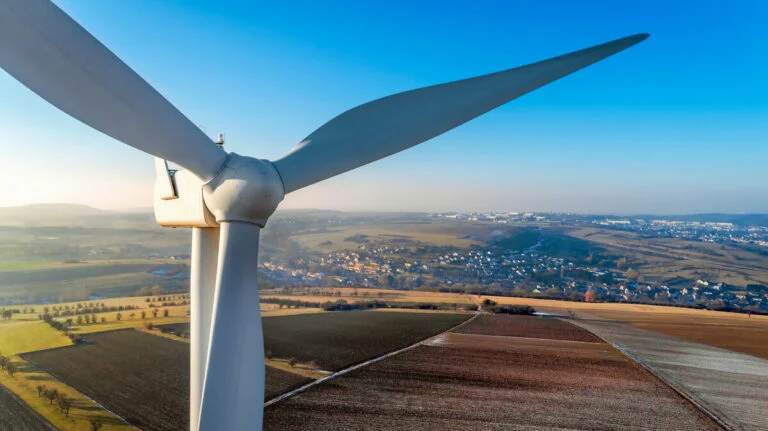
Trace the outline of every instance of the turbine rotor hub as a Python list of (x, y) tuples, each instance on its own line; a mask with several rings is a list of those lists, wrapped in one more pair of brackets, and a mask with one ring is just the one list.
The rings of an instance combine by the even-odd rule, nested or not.
[(214, 216), (217, 222), (241, 222), (253, 224), (263, 228), (268, 220), (284, 197), (283, 183), (277, 171), (271, 162), (230, 153), (223, 168), (214, 178), (203, 186), (203, 200), (208, 209)]

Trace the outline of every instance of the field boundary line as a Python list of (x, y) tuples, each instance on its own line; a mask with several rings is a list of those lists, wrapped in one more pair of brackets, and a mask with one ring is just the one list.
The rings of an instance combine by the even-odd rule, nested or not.
[(353, 365), (301, 386), (269, 400), (264, 403), (265, 408), (296, 395), (322, 383), (355, 370), (362, 368), (366, 366), (397, 355), (423, 345), (428, 342), (465, 325), (476, 319), (482, 313), (477, 311), (471, 317), (452, 327), (440, 333), (419, 341), (413, 344), (397, 350), (389, 352), (365, 361)]
[[(125, 424), (135, 428), (139, 428), (136, 425), (131, 423), (121, 416), (117, 414), (92, 398), (70, 385), (61, 380), (61, 379), (38, 364), (31, 360), (25, 358), (21, 358), (28, 363), (33, 365), (39, 370), (49, 375), (58, 381), (62, 385), (81, 395), (83, 397), (102, 408), (105, 411), (111, 414), (125, 423)], [(67, 347), (72, 347), (70, 346), (64, 346)], [(54, 350), (52, 349), (46, 349), (49, 350)]]
[(644, 371), (664, 386), (686, 401), (696, 410), (712, 421), (721, 428), (728, 431), (738, 431), (741, 429), (730, 424), (709, 408), (705, 406), (675, 384), (666, 378), (663, 374), (647, 363), (621, 346), (599, 335), (577, 323), (573, 322), (576, 325), (594, 334), (594, 335), (613, 347), (639, 366)]

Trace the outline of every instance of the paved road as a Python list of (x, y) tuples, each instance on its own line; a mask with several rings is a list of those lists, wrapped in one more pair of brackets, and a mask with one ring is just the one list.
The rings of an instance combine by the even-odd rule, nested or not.
[(615, 322), (595, 319), (574, 320), (574, 322), (602, 337), (634, 356), (734, 428), (745, 430), (768, 430), (768, 360), (745, 354), (697, 343)]
[(4, 387), (0, 385), (0, 431), (54, 431), (56, 430), (52, 425)]

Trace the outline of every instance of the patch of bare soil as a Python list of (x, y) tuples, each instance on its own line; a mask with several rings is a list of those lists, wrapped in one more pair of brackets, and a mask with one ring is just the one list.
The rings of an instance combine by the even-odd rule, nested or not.
[[(549, 320), (533, 319), (524, 338), (456, 333), (446, 334), (420, 347), (334, 379), (265, 409), (265, 429), (324, 429), (329, 430), (376, 429), (443, 430), (462, 429), (505, 430), (514, 429), (537, 430), (564, 429), (595, 430), (712, 430), (718, 428), (608, 344), (590, 342), (535, 338), (530, 335), (548, 332)], [(472, 322), (475, 332), (499, 333), (498, 319), (484, 319), (478, 323)]]
[(564, 321), (548, 317), (517, 315), (491, 314), (485, 314), (480, 316), (472, 322), (460, 328), (457, 332), (469, 334), (525, 337), (590, 342), (602, 342), (599, 338), (588, 331)]

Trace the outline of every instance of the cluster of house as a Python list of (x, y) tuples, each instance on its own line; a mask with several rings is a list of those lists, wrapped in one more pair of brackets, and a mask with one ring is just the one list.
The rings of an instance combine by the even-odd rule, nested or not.
[(674, 238), (720, 244), (731, 242), (757, 247), (768, 248), (768, 226), (739, 226), (729, 222), (709, 222), (655, 219), (633, 219), (625, 218), (613, 219), (608, 218), (601, 220), (593, 220), (593, 224), (626, 230), (650, 233), (656, 236), (666, 238)]
[(451, 220), (461, 220), (473, 222), (477, 221), (484, 222), (493, 222), (505, 224), (508, 223), (526, 221), (539, 221), (537, 222), (547, 221), (547, 216), (542, 214), (538, 214), (531, 212), (470, 212), (466, 213), (456, 212), (449, 212), (447, 213), (433, 213), (428, 216), (433, 218)]
[(362, 247), (354, 251), (343, 250), (327, 253), (310, 259), (305, 267), (291, 269), (269, 261), (263, 263), (263, 272), (271, 279), (297, 285), (320, 286), (327, 284), (329, 277), (342, 285), (377, 286), (381, 287), (468, 286), (475, 288), (490, 289), (514, 286), (515, 292), (566, 298), (577, 294), (580, 298), (590, 292), (599, 299), (618, 302), (653, 302), (694, 306), (718, 301), (724, 307), (755, 307), (768, 310), (768, 290), (737, 291), (721, 283), (714, 283), (706, 280), (682, 281), (672, 286), (628, 280), (619, 272), (573, 262), (566, 259), (546, 255), (533, 250), (500, 252), (496, 249), (484, 248), (466, 249), (443, 246), (436, 251), (417, 253), (418, 249), (381, 245)]

